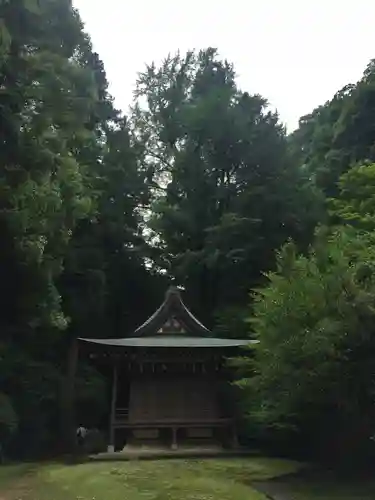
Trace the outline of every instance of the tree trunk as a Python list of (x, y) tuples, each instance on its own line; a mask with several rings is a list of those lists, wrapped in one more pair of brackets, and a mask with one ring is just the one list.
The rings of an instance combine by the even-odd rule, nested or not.
[(62, 452), (66, 453), (74, 453), (77, 451), (76, 434), (76, 428), (77, 424), (75, 420), (75, 378), (78, 359), (78, 343), (76, 339), (70, 341), (67, 352), (66, 369), (65, 373), (62, 378), (61, 397), (61, 408), (60, 412), (61, 422)]
[(330, 439), (325, 442), (323, 448), (323, 458), (331, 462), (337, 467), (350, 465), (352, 467), (356, 465), (361, 457), (365, 458), (366, 452), (369, 442), (375, 416), (366, 415), (353, 421), (351, 425), (342, 426), (342, 429), (337, 429)]

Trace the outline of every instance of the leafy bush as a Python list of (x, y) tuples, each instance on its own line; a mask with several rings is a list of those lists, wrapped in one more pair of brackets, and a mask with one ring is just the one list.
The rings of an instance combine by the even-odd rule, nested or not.
[(358, 234), (354, 229), (346, 228), (331, 233), (321, 229), (308, 256), (297, 255), (293, 243), (286, 244), (279, 255), (277, 272), (268, 275), (269, 284), (255, 293), (254, 317), (249, 321), (259, 342), (253, 358), (244, 357), (236, 362), (242, 376), (238, 383), (243, 390), (245, 408), (252, 424), (257, 423), (266, 434), (281, 435), (285, 447), (285, 436), (298, 438), (299, 444), (306, 450), (354, 457), (361, 447), (367, 446), (374, 427), (375, 415), (375, 234)]

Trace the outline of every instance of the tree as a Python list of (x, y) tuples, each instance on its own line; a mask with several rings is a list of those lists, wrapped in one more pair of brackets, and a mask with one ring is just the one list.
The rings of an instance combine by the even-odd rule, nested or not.
[(291, 150), (299, 163), (304, 166), (314, 178), (319, 186), (328, 197), (335, 197), (338, 192), (337, 183), (341, 175), (354, 165), (366, 161), (373, 162), (375, 153), (373, 141), (374, 130), (375, 96), (375, 64), (372, 60), (367, 67), (361, 80), (355, 85), (351, 84), (346, 86), (335, 95), (332, 100), (319, 107), (310, 114), (301, 118), (299, 127), (289, 138)]
[(95, 58), (79, 17), (69, 0), (44, 0), (36, 2), (31, 0), (0, 2), (1, 35), (0, 82), (2, 91), (0, 107), (1, 119), (0, 233), (2, 242), (0, 253), (0, 273), (3, 299), (0, 309), (0, 322), (2, 334), (2, 354), (8, 362), (1, 365), (0, 389), (11, 395), (14, 408), (20, 417), (18, 438), (21, 442), (26, 436), (29, 441), (29, 451), (33, 451), (31, 441), (35, 441), (36, 449), (44, 439), (43, 433), (56, 427), (57, 390), (61, 377), (61, 359), (58, 352), (59, 342), (69, 321), (62, 308), (61, 296), (57, 284), (72, 235), (80, 222), (92, 216), (97, 196), (93, 189), (92, 176), (89, 167), (99, 161), (101, 148), (95, 118), (103, 98), (98, 83), (100, 72), (95, 70)]
[(259, 340), (253, 359), (245, 357), (236, 361), (241, 378), (238, 384), (242, 387), (249, 419), (272, 436), (282, 435), (299, 440), (300, 447), (307, 453), (320, 453), (320, 457), (348, 458), (355, 459), (366, 447), (373, 432), (375, 411), (373, 366), (375, 357), (374, 325), (375, 275), (374, 233), (359, 234), (352, 228), (341, 229), (332, 232), (322, 229), (317, 235), (315, 243), (308, 256), (298, 255), (293, 244), (288, 243), (279, 254), (277, 272), (268, 274), (269, 284), (256, 291), (253, 317), (250, 321), (254, 336)]
[(3, 456), (3, 451), (5, 443), (11, 438), (12, 434), (16, 431), (18, 423), (18, 418), (13, 407), (10, 398), (6, 395), (0, 392), (0, 463), (2, 462)]
[(106, 132), (102, 161), (95, 167), (96, 175), (94, 187), (98, 194), (95, 213), (93, 217), (80, 223), (72, 237), (59, 284), (64, 296), (64, 307), (71, 319), (68, 331), (69, 336), (74, 339), (83, 331), (91, 331), (90, 336), (99, 337), (109, 330), (115, 337), (130, 334), (144, 319), (145, 310), (151, 312), (160, 299), (155, 294), (152, 283), (155, 279), (157, 294), (161, 292), (157, 284), (158, 278), (151, 269), (146, 268), (146, 260), (150, 253), (143, 232), (143, 219), (142, 212), (149, 204), (149, 190), (142, 173), (138, 168), (136, 151), (131, 142), (127, 121), (119, 116)]
[[(6, 302), (2, 316), (3, 330), (8, 331), (5, 322), (22, 323), (21, 328), (33, 328), (45, 323), (63, 329), (67, 323), (61, 311), (58, 293), (54, 286), (54, 277), (59, 274), (64, 250), (76, 222), (89, 214), (92, 202), (87, 170), (84, 164), (78, 163), (75, 153), (78, 147), (83, 148), (90, 144), (93, 138), (86, 126), (96, 97), (92, 74), (80, 61), (80, 54), (87, 44), (80, 21), (69, 1), (16, 2), (2, 2), (1, 8), (2, 28), (8, 43), (3, 46), (1, 71), (2, 102), (1, 106), (2, 128), (0, 162), (3, 170), (0, 182), (2, 239), (5, 243), (2, 258), (2, 284), (19, 281), (12, 295), (3, 291), (12, 303), (10, 308)], [(14, 258), (24, 260), (21, 266), (14, 262)]]
[[(145, 266), (150, 251), (144, 239), (143, 211), (149, 207), (149, 192), (144, 171), (138, 161), (138, 146), (133, 143), (127, 120), (114, 108), (103, 64), (83, 30), (81, 21), (70, 0), (2, 0), (0, 4), (0, 34), (2, 43), (0, 57), (1, 112), (0, 191), (0, 272), (3, 300), (0, 307), (1, 343), (0, 392), (11, 395), (11, 404), (19, 418), (18, 430), (12, 441), (12, 450), (20, 452), (22, 448), (33, 454), (52, 446), (59, 437), (65, 448), (72, 449), (74, 442), (74, 402), (80, 417), (91, 423), (99, 420), (106, 401), (106, 390), (104, 377), (81, 360), (75, 385), (74, 376), (77, 360), (76, 337), (81, 336), (126, 335), (142, 321), (140, 314), (152, 310), (162, 277)], [(78, 389), (74, 401), (74, 385)]]
[(285, 132), (276, 115), (268, 110), (266, 100), (257, 95), (252, 96), (237, 89), (234, 70), (230, 63), (219, 60), (216, 49), (209, 48), (198, 53), (188, 52), (184, 57), (179, 54), (167, 58), (159, 69), (152, 64), (139, 77), (136, 94), (138, 98), (133, 111), (132, 122), (134, 133), (142, 153), (142, 165), (154, 187), (154, 196), (150, 226), (164, 256), (164, 264), (170, 275), (186, 288), (193, 307), (209, 326), (213, 326), (215, 313), (226, 307), (241, 306), (246, 303), (248, 288), (262, 280), (262, 271), (271, 267), (274, 261), (273, 252), (290, 236), (303, 243), (307, 243), (316, 221), (316, 198), (306, 177), (289, 162)]
[(375, 164), (369, 163), (354, 166), (341, 176), (338, 183), (339, 192), (337, 198), (330, 199), (331, 213), (334, 221), (344, 224), (349, 224), (363, 230), (374, 231), (375, 227)]

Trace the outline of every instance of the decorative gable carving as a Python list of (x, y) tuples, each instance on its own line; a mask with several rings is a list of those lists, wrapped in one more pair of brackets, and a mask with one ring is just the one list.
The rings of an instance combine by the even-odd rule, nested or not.
[(159, 334), (184, 334), (187, 332), (186, 331), (182, 324), (174, 317), (170, 317), (158, 331)]
[(153, 315), (139, 327), (134, 331), (134, 336), (148, 336), (174, 334), (188, 334), (191, 336), (209, 336), (210, 332), (189, 310), (182, 301), (179, 290), (172, 286), (167, 292), (163, 303)]

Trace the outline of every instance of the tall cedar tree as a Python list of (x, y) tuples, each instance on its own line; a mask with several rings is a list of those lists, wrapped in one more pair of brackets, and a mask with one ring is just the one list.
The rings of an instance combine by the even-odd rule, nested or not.
[[(0, 273), (3, 299), (0, 308), (1, 341), (0, 348), (0, 392), (9, 409), (6, 413), (10, 429), (14, 430), (18, 419), (18, 432), (11, 447), (33, 453), (51, 445), (51, 440), (59, 435), (58, 416), (61, 411), (58, 402), (61, 387), (65, 445), (73, 442), (72, 428), (75, 422), (72, 407), (71, 377), (63, 386), (67, 352), (68, 372), (72, 374), (75, 360), (71, 340), (78, 335), (119, 335), (139, 321), (133, 301), (138, 299), (146, 311), (153, 308), (153, 276), (145, 270), (141, 251), (145, 251), (141, 234), (139, 205), (147, 205), (147, 189), (143, 174), (138, 175), (138, 164), (134, 156), (126, 123), (113, 107), (103, 65), (82, 29), (81, 19), (68, 0), (1, 0), (0, 5), (0, 30), (1, 42), (0, 61), (1, 165), (0, 192)], [(97, 424), (105, 401), (104, 387), (97, 376), (81, 363), (81, 372), (78, 381), (78, 415), (89, 424)], [(127, 312), (121, 311), (121, 304), (127, 304)], [(1, 415), (0, 428), (6, 418)]]
[(215, 49), (209, 48), (198, 53), (190, 52), (168, 57), (159, 68), (152, 64), (139, 76), (132, 122), (137, 140), (143, 148), (143, 163), (154, 189), (154, 200), (150, 225), (153, 231), (154, 241), (162, 250), (165, 267), (178, 283), (186, 287), (189, 302), (202, 319), (213, 328), (218, 311), (228, 311), (216, 324), (229, 335), (240, 335), (244, 330), (240, 315), (241, 308), (248, 302), (248, 290), (262, 280), (262, 272), (274, 266), (274, 250), (291, 237), (304, 246), (308, 243), (317, 219), (316, 197), (303, 173), (293, 166), (289, 158), (285, 131), (276, 114), (268, 109), (266, 100), (258, 95), (250, 95), (237, 89), (233, 65), (219, 59)]

